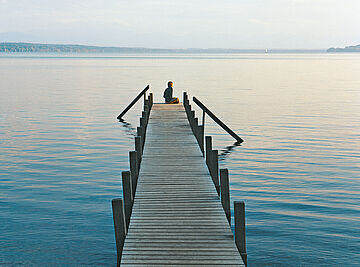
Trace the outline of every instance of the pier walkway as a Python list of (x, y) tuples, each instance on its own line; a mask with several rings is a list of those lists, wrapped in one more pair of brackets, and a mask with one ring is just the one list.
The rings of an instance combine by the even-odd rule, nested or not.
[[(201, 147), (190, 126), (186, 110), (182, 104), (152, 104), (148, 109), (150, 115), (145, 114), (142, 122), (145, 135), (138, 132), (144, 141), (141, 145), (143, 149), (140, 157), (136, 157), (142, 163), (137, 166), (138, 172), (123, 172), (123, 180), (124, 202), (119, 199), (113, 199), (113, 205), (115, 231), (118, 253), (118, 265), (125, 266), (190, 266), (194, 265), (209, 266), (245, 266), (242, 257), (239, 252), (239, 246), (235, 241), (228, 221), (230, 214), (226, 214), (205, 160)], [(131, 151), (130, 154), (130, 169), (134, 169), (131, 163)], [(119, 212), (116, 203), (124, 210)]]
[(163, 104), (153, 104), (146, 134), (146, 138), (129, 228), (125, 241), (122, 254), (121, 264), (133, 265), (137, 264), (178, 265), (225, 265), (242, 266), (242, 260), (234, 242), (234, 238), (215, 188), (204, 160), (202, 153), (192, 132), (182, 104), (169, 105)]

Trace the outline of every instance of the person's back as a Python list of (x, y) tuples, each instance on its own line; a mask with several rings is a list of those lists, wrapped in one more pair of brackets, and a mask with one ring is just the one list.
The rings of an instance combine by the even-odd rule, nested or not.
[(171, 101), (173, 92), (173, 88), (172, 87), (168, 87), (167, 89), (166, 87), (164, 94), (165, 102), (168, 103)]
[(165, 103), (170, 104), (174, 104), (179, 103), (179, 99), (177, 98), (173, 98), (173, 89), (172, 85), (173, 87), (173, 82), (171, 81), (168, 82), (168, 87), (165, 89), (163, 97), (165, 98)]

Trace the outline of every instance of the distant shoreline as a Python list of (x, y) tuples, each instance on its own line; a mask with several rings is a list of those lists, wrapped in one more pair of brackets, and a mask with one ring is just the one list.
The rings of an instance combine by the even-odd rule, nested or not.
[(147, 48), (139, 47), (110, 47), (92, 46), (82, 45), (60, 44), (51, 44), (29, 43), (7, 42), (2, 42), (0, 45), (0, 53), (72, 53), (143, 53), (178, 53), (182, 54), (201, 53), (205, 54), (218, 53), (224, 54), (239, 53), (311, 53), (326, 53), (326, 49), (237, 49), (215, 48), (204, 49), (198, 48), (176, 49)]
[(345, 52), (348, 53), (360, 52), (360, 45), (355, 45), (357, 46), (347, 46), (344, 48), (330, 48), (326, 51), (329, 53)]

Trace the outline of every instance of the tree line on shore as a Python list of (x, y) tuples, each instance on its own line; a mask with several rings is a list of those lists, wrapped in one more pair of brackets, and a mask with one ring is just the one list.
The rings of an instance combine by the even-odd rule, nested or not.
[(56, 53), (60, 52), (69, 53), (93, 53), (95, 52), (100, 53), (107, 52), (111, 53), (120, 52), (140, 52), (146, 49), (144, 48), (138, 48), (116, 47), (107, 47), (89, 46), (83, 45), (49, 44), (25, 43), (16, 43), (4, 42), (0, 44), (0, 52), (33, 52)]
[[(6, 42), (2, 42), (0, 45), (0, 52), (5, 52), (16, 53), (20, 52), (51, 53), (266, 53), (322, 53), (326, 51), (320, 49), (265, 49), (224, 49), (220, 48), (202, 49), (197, 48), (181, 49), (161, 49), (153, 48), (131, 47), (106, 47), (82, 45), (62, 44), (50, 44), (28, 43)], [(327, 49), (326, 52), (360, 52), (360, 45), (353, 46), (347, 46), (344, 48), (331, 48)]]
[(323, 49), (236, 49), (214, 48), (203, 49), (199, 48), (175, 49), (146, 48), (140, 47), (109, 47), (91, 46), (83, 45), (61, 44), (46, 44), (18, 42), (0, 42), (0, 52), (7, 53), (26, 53), (30, 52), (37, 53), (322, 53), (327, 52)]
[(344, 48), (330, 48), (326, 51), (329, 52), (360, 52), (360, 45), (355, 45), (357, 46), (347, 46)]

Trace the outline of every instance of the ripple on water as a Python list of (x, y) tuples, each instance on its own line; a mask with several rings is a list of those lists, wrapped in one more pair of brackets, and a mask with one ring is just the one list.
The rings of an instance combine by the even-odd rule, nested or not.
[(239, 146), (235, 146), (234, 141), (208, 118), (205, 125), (206, 135), (212, 135), (214, 148), (222, 152), (220, 166), (230, 170), (231, 199), (246, 201), (247, 243), (249, 266), (357, 266), (360, 261), (359, 229), (360, 221), (359, 145), (360, 126), (358, 101), (359, 97), (360, 57), (356, 55), (273, 55), (269, 55), (143, 56), (60, 58), (52, 57), (0, 58), (1, 93), (8, 97), (0, 99), (0, 220), (1, 250), (0, 265), (11, 266), (108, 266), (116, 264), (116, 257), (110, 200), (122, 195), (120, 171), (128, 169), (128, 151), (134, 149), (134, 138), (142, 104), (136, 106), (126, 116), (126, 122), (120, 124), (115, 117), (148, 82), (155, 95), (155, 102), (162, 101), (161, 95), (167, 79), (174, 79), (176, 95), (185, 87), (191, 96), (195, 95), (246, 141)]

